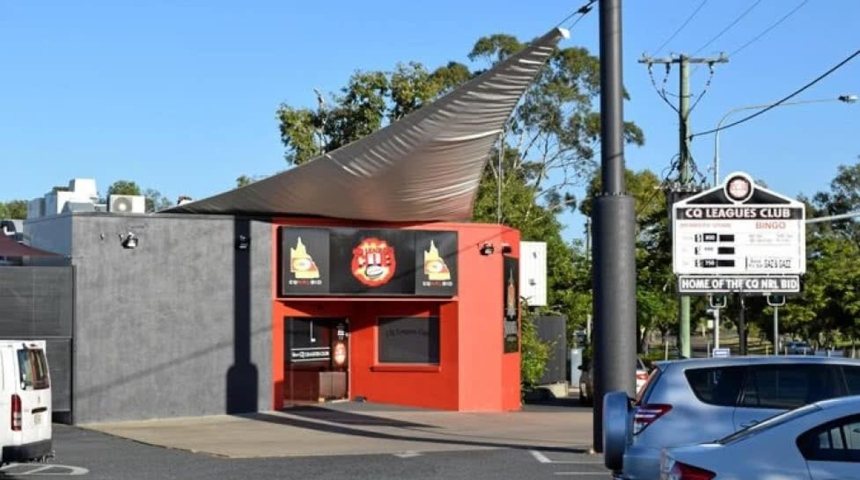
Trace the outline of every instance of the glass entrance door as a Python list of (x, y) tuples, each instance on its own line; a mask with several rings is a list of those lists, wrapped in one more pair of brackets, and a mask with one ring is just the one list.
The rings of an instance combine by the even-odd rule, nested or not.
[(297, 403), (316, 402), (348, 398), (348, 379), (347, 318), (305, 318), (287, 317), (285, 321), (285, 393), (284, 404), (288, 405)]

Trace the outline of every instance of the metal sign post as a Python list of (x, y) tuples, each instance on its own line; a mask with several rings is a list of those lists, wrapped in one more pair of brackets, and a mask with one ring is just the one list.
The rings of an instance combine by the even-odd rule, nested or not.
[(773, 328), (774, 350), (774, 355), (778, 355), (779, 347), (778, 313), (779, 307), (785, 305), (786, 301), (786, 297), (783, 295), (767, 295), (767, 301), (768, 305), (773, 307), (774, 310), (773, 315)]
[(724, 295), (708, 295), (709, 303), (714, 312), (714, 349), (720, 349), (720, 310), (726, 307), (727, 303), (727, 297)]

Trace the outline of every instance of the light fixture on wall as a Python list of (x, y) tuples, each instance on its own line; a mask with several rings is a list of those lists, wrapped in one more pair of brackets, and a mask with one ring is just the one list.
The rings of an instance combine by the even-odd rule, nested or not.
[(488, 256), (493, 254), (495, 250), (493, 244), (488, 242), (485, 242), (479, 246), (479, 251), (481, 255)]
[(120, 238), (122, 247), (126, 249), (134, 249), (138, 246), (139, 238), (133, 232), (129, 232), (124, 235), (120, 234)]
[(249, 236), (242, 234), (238, 234), (236, 241), (236, 249), (241, 250), (248, 250), (251, 240)]

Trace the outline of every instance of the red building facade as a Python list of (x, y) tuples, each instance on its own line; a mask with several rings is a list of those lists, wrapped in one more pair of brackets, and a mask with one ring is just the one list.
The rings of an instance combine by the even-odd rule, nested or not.
[(273, 336), (273, 408), (322, 399), (364, 399), (373, 402), (462, 411), (508, 411), (520, 408), (520, 373), (518, 283), (519, 231), (499, 225), (460, 223), (435, 223), (403, 225), (342, 223), (316, 219), (279, 219), (272, 228), (275, 264), (272, 318)]

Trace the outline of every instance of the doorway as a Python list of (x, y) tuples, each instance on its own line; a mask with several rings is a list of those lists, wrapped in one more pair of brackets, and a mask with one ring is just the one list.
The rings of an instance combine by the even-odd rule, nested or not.
[(348, 398), (348, 319), (335, 317), (285, 317), (285, 331), (284, 402), (285, 406), (301, 403), (330, 401)]

